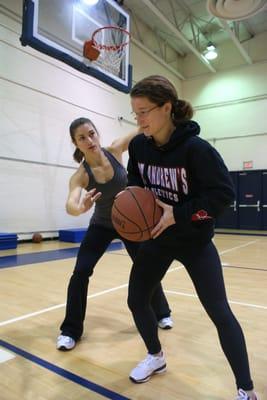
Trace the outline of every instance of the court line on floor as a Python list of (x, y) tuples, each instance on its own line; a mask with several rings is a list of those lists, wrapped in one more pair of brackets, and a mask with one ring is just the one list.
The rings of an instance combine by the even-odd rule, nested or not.
[[(50, 307), (31, 313), (4, 321), (0, 322), (0, 327), (3, 326), (23, 320), (35, 316), (60, 308), (65, 307), (67, 303), (64, 303)], [(104, 294), (108, 293), (124, 288), (128, 286), (128, 283), (112, 288), (87, 296), (87, 299), (100, 296)], [(219, 253), (220, 255), (248, 246), (257, 242), (259, 240), (254, 240), (256, 241), (251, 241), (246, 243), (223, 251)], [(172, 268), (167, 271), (167, 273), (184, 268), (183, 266), (179, 266), (179, 267)]]
[[(66, 306), (66, 303), (62, 303), (57, 305), (46, 308), (35, 312), (26, 314), (22, 316), (14, 318), (4, 321), (0, 322), (0, 327), (3, 326), (16, 322), (27, 319), (31, 317), (35, 316), (51, 311), (61, 308)], [(101, 291), (87, 296), (87, 299), (89, 299), (103, 295), (109, 293), (128, 287), (128, 283), (119, 286)], [(178, 266), (180, 267), (175, 267), (170, 269), (167, 273), (183, 268), (183, 266)]]
[[(46, 262), (64, 259), (72, 258), (76, 257), (79, 249), (79, 247), (71, 247), (69, 248), (59, 249), (55, 250), (51, 250), (29, 253), (4, 256), (0, 256), (0, 269), (12, 268), (13, 267), (24, 266)], [(125, 249), (123, 243), (119, 241), (120, 242), (112, 242), (109, 246), (107, 250), (109, 252), (113, 252), (117, 255), (121, 255), (128, 256), (128, 254), (119, 253), (118, 250)], [(231, 249), (226, 250), (220, 254), (247, 246), (248, 245), (256, 243), (259, 239), (236, 247)]]
[(220, 255), (223, 255), (229, 252), (240, 249), (241, 248), (246, 247), (250, 245), (254, 244), (260, 240), (258, 238), (257, 240), (251, 241), (238, 246), (236, 246), (232, 248), (219, 252)]
[[(3, 269), (29, 265), (58, 260), (72, 258), (76, 257), (79, 249), (79, 245), (78, 247), (74, 247), (36, 252), (20, 254), (4, 256), (0, 256), (0, 269)], [(119, 249), (124, 248), (122, 242), (112, 242), (108, 247), (106, 251), (109, 252), (115, 251)]]
[[(66, 303), (61, 303), (63, 304), (60, 304), (43, 309), (32, 313), (26, 314), (20, 317), (14, 318), (1, 322), (0, 323), (0, 327), (3, 326), (19, 321), (35, 316), (51, 311), (61, 308), (66, 306)], [(119, 286), (101, 291), (91, 295), (87, 296), (87, 300), (88, 299), (96, 297), (124, 288), (128, 286), (128, 284), (124, 284)]]
[(41, 367), (42, 367), (58, 375), (90, 390), (101, 395), (106, 398), (113, 400), (131, 400), (130, 398), (126, 397), (106, 388), (88, 380), (80, 376), (58, 366), (38, 357), (7, 342), (0, 339), (0, 345), (10, 351), (28, 360), (29, 361), (34, 363)]
[[(258, 305), (249, 303), (245, 303), (236, 301), (228, 300), (230, 304), (235, 304), (239, 305), (244, 306), (255, 308), (263, 309), (267, 309), (267, 306)], [(220, 255), (226, 254), (227, 253), (256, 243), (259, 240), (254, 240), (256, 241), (251, 241), (241, 245), (219, 252)], [(173, 294), (177, 294), (182, 296), (193, 297), (198, 299), (198, 296), (195, 294), (191, 294), (175, 291), (168, 290), (164, 290), (165, 293)]]
[[(40, 366), (49, 370), (71, 381), (112, 400), (131, 400), (119, 394), (94, 383), (69, 371), (57, 366), (27, 352), (11, 344), (0, 339), (0, 345), (5, 348), (25, 358), (30, 361), (35, 363)], [(33, 313), (6, 321), (3, 321), (0, 325), (1, 326), (34, 316), (51, 310), (65, 306), (66, 303), (55, 306)], [(88, 298), (96, 297), (106, 293), (112, 292), (117, 290), (128, 286), (128, 284), (124, 284), (114, 288), (108, 289), (104, 291), (96, 293), (92, 295), (88, 296)], [(182, 294), (189, 297), (197, 297), (196, 295), (183, 293), (182, 292), (166, 291), (168, 293)], [(174, 271), (184, 269), (183, 265), (169, 269), (167, 273)], [(223, 253), (235, 250), (240, 247), (244, 247), (246, 245), (242, 245), (225, 251)], [(232, 303), (252, 306), (249, 304), (237, 302), (230, 302)], [(255, 307), (267, 309), (267, 307), (261, 306), (251, 305)], [(254, 243), (252, 242), (245, 244), (248, 245)]]
[[(218, 253), (221, 255), (223, 255), (229, 252), (231, 252), (250, 245), (254, 244), (260, 240), (261, 239), (256, 239), (258, 240), (255, 240), (245, 243), (241, 245), (237, 246), (224, 250)], [(117, 255), (128, 256), (128, 254), (126, 253), (121, 253), (116, 250), (114, 250), (113, 253), (113, 255)], [(126, 250), (125, 248), (124, 250)]]
[(263, 272), (267, 272), (267, 269), (263, 268), (247, 267), (235, 265), (231, 265), (226, 263), (222, 263), (222, 265), (230, 269), (230, 268), (235, 269), (243, 270), (256, 271)]
[[(229, 303), (253, 308), (257, 308), (267, 310), (267, 306), (248, 303), (240, 302), (232, 300), (228, 300)], [(195, 294), (186, 293), (177, 291), (169, 290), (164, 290), (165, 293), (178, 295), (188, 297), (192, 297), (198, 299), (199, 299), (197, 295)]]

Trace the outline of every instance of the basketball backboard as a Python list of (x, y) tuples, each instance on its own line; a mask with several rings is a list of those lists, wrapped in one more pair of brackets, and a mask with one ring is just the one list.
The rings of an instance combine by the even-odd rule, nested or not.
[[(130, 27), (130, 16), (120, 7), (116, 1), (108, 0), (24, 0), (23, 19), (21, 42), (23, 46), (29, 45), (37, 50), (66, 63), (77, 69), (98, 79), (123, 92), (127, 93), (131, 90), (132, 73), (132, 69), (129, 63), (129, 45), (124, 47), (125, 53), (120, 62), (120, 67), (118, 72), (101, 64), (97, 61), (91, 61), (83, 56), (83, 48), (85, 41), (90, 40), (94, 31), (99, 28), (107, 26), (114, 26), (129, 31)], [(102, 35), (102, 42), (105, 43), (105, 29)]]

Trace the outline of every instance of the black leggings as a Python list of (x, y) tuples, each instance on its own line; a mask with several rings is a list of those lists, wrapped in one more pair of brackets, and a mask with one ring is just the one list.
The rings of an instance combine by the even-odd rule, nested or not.
[[(162, 349), (158, 336), (157, 324), (153, 313), (150, 306), (150, 299), (155, 289), (164, 276), (168, 268), (174, 259), (180, 261), (185, 267), (192, 280), (199, 298), (203, 306), (216, 327), (218, 332), (220, 342), (225, 355), (227, 358), (235, 376), (237, 387), (246, 390), (251, 390), (253, 386), (250, 374), (246, 346), (244, 336), (241, 328), (230, 308), (227, 300), (221, 264), (217, 251), (213, 243), (211, 242), (203, 246), (193, 246), (186, 248), (180, 248), (176, 247), (167, 248), (159, 245), (158, 240), (152, 240), (144, 243), (137, 256), (130, 274), (128, 305), (131, 310), (138, 330), (144, 341), (149, 353), (154, 354), (158, 353)], [(150, 260), (149, 264), (146, 260)]]
[[(69, 336), (76, 340), (80, 338), (83, 332), (83, 325), (86, 311), (89, 277), (93, 275), (94, 267), (102, 256), (113, 239), (118, 238), (118, 235), (115, 230), (96, 225), (91, 225), (88, 230), (80, 246), (75, 267), (68, 286), (66, 313), (65, 318), (60, 327), (62, 334)], [(152, 303), (154, 317), (159, 320), (170, 315), (170, 311), (168, 303), (163, 291), (161, 284), (159, 284), (154, 292)], [(134, 242), (127, 241), (122, 239), (128, 252), (133, 261), (138, 251), (139, 244)]]

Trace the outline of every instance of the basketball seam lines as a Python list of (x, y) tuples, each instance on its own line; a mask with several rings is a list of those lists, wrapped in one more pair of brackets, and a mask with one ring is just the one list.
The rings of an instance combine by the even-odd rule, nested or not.
[(127, 234), (138, 234), (138, 232), (141, 236), (141, 237), (143, 236), (142, 231), (139, 226), (139, 225), (135, 223), (135, 222), (128, 218), (128, 216), (121, 212), (117, 207), (115, 202), (114, 201), (114, 205), (113, 205), (117, 212), (122, 216), (132, 223), (137, 227), (138, 231), (136, 232), (127, 232), (123, 231)]
[(130, 192), (133, 198), (135, 199), (136, 203), (137, 204), (140, 211), (144, 219), (145, 223), (147, 227), (146, 231), (147, 230), (150, 230), (146, 217), (141, 207), (140, 206), (138, 201), (136, 197), (133, 192), (132, 192), (130, 188), (127, 189), (130, 191)]
[(153, 200), (153, 207), (154, 205), (153, 212), (153, 227), (155, 226), (155, 222), (156, 208), (157, 204), (156, 203), (156, 199), (152, 191), (148, 191), (151, 193)]

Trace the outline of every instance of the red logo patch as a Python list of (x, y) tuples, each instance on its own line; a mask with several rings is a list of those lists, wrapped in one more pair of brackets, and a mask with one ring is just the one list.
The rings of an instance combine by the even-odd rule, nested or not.
[(193, 213), (191, 220), (194, 221), (198, 221), (203, 220), (212, 219), (212, 217), (208, 215), (207, 211), (205, 210), (201, 210), (197, 211), (194, 215)]

